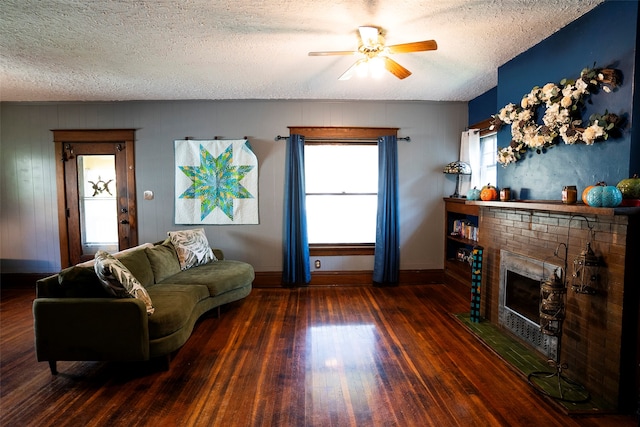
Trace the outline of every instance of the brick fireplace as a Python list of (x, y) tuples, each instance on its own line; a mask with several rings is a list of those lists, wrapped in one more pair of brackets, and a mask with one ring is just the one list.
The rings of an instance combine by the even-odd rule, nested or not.
[[(605, 266), (601, 271), (600, 287), (595, 295), (579, 294), (568, 289), (566, 299), (566, 318), (564, 322), (560, 360), (568, 364), (567, 376), (583, 384), (591, 393), (619, 410), (633, 410), (637, 403), (639, 382), (638, 375), (638, 339), (640, 271), (640, 208), (593, 208), (582, 205), (565, 205), (553, 202), (466, 202), (480, 205), (479, 232), (479, 244), (484, 247), (485, 260), (481, 312), (484, 317), (496, 325), (500, 325), (500, 266), (501, 250), (541, 262), (548, 261), (561, 243), (568, 246), (567, 271), (570, 280), (573, 260), (585, 247), (590, 235), (588, 223), (595, 233), (592, 239), (592, 247), (597, 255), (601, 256)], [(564, 246), (559, 253), (564, 257)]]

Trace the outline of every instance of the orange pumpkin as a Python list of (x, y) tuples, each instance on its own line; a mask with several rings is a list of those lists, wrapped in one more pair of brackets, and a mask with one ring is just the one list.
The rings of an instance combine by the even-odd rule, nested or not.
[(593, 185), (587, 187), (583, 190), (582, 197), (581, 197), (584, 204), (587, 205), (587, 195), (590, 190), (595, 186)]
[(484, 201), (491, 201), (498, 200), (498, 192), (495, 186), (492, 186), (490, 183), (488, 184), (482, 188), (480, 195), (480, 199)]

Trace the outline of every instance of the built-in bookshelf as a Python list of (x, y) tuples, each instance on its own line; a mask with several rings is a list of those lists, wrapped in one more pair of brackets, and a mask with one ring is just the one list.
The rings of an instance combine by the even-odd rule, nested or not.
[(479, 229), (478, 225), (479, 207), (475, 205), (466, 205), (466, 199), (460, 198), (444, 198), (445, 204), (444, 269), (446, 283), (458, 283), (470, 287), (471, 283), (471, 260), (473, 247), (477, 245)]

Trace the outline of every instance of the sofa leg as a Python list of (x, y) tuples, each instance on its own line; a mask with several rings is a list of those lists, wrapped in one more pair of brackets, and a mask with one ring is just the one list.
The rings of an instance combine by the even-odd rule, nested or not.
[(217, 308), (216, 318), (220, 318), (221, 316), (221, 308), (219, 305)]
[(50, 369), (52, 375), (57, 375), (58, 373), (57, 369), (56, 362), (55, 360), (50, 360), (48, 361)]

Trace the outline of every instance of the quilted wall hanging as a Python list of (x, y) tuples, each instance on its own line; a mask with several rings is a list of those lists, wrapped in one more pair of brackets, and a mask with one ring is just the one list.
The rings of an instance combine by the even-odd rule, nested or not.
[(174, 141), (175, 151), (175, 224), (258, 224), (258, 162), (248, 140), (196, 140), (187, 139)]

